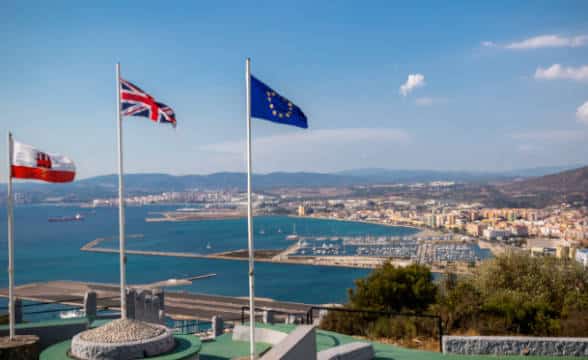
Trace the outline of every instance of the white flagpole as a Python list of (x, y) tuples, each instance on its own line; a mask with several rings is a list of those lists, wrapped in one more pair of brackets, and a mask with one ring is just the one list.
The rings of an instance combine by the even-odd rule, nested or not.
[(119, 191), (119, 238), (120, 274), (120, 301), (121, 319), (127, 319), (126, 302), (126, 265), (125, 242), (125, 213), (123, 167), (123, 144), (122, 140), (123, 136), (122, 131), (121, 103), (120, 86), (120, 63), (116, 63), (116, 76), (117, 120), (118, 160), (118, 165), (119, 179), (118, 183)]
[(15, 314), (14, 281), (14, 247), (13, 214), (13, 199), (12, 176), (13, 141), (11, 132), (8, 136), (8, 194), (7, 202), (8, 224), (8, 255), (9, 259), (8, 261), (9, 289), (9, 336), (10, 340), (13, 340), (15, 336)]
[(247, 132), (247, 184), (248, 206), (248, 243), (249, 265), (249, 301), (250, 323), (250, 358), (255, 360), (255, 311), (254, 288), (254, 250), (253, 227), (252, 191), (251, 181), (252, 171), (251, 127), (251, 110), (250, 59), (246, 58), (246, 110)]

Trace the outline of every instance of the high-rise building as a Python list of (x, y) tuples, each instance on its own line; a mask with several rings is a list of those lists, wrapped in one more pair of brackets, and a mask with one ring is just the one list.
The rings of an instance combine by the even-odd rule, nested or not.
[(306, 216), (306, 207), (304, 205), (300, 205), (299, 207), (298, 205), (298, 216)]

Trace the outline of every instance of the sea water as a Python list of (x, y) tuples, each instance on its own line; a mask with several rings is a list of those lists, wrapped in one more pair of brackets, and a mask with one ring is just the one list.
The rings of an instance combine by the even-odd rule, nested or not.
[[(68, 206), (40, 206), (19, 206), (15, 208), (15, 280), (17, 285), (54, 280), (70, 280), (117, 283), (119, 279), (119, 259), (117, 254), (82, 252), (80, 247), (97, 238), (107, 238), (100, 246), (118, 247), (118, 212), (116, 208), (85, 209)], [(188, 222), (146, 222), (144, 218), (153, 216), (157, 212), (173, 210), (177, 207), (161, 206), (127, 207), (126, 216), (128, 249), (209, 253), (248, 248), (246, 219), (205, 220)], [(272, 298), (278, 300), (319, 304), (345, 301), (348, 288), (353, 287), (353, 281), (368, 274), (370, 270), (334, 267), (269, 263), (256, 263), (256, 296)], [(195, 281), (189, 286), (169, 289), (232, 296), (248, 296), (247, 262), (240, 261), (128, 255), (127, 280), (129, 284), (145, 284), (172, 278), (181, 278), (214, 272), (214, 277)], [(359, 236), (372, 235), (393, 236), (416, 234), (416, 229), (360, 223), (277, 216), (255, 217), (255, 249), (282, 249), (293, 243), (285, 238), (295, 229), (300, 236)], [(0, 268), (7, 269), (6, 212), (4, 208), (0, 213)], [(62, 222), (48, 222), (48, 217), (72, 216), (78, 213), (84, 216), (84, 221)], [(7, 273), (0, 277), (0, 286), (6, 288), (8, 284)]]
[[(71, 280), (113, 283), (119, 282), (119, 254), (84, 252), (79, 250), (83, 245), (97, 238), (105, 238), (100, 247), (118, 248), (118, 208), (85, 209), (71, 206), (38, 206), (19, 206), (15, 208), (15, 280), (17, 285), (55, 280)], [(128, 207), (126, 213), (127, 249), (182, 252), (205, 254), (247, 248), (247, 219), (204, 220), (185, 222), (145, 222), (146, 217), (155, 217), (158, 213), (175, 209), (179, 206), (154, 206)], [(370, 270), (365, 269), (274, 263), (256, 263), (256, 296), (281, 300), (316, 304), (345, 302), (348, 288), (354, 287), (354, 280), (366, 276)], [(173, 291), (184, 291), (233, 296), (248, 296), (247, 261), (128, 255), (127, 280), (128, 284), (146, 284), (173, 278), (182, 278), (211, 273), (217, 274), (207, 279), (194, 281), (192, 285), (167, 289)], [(283, 249), (293, 244), (285, 238), (295, 230), (299, 236), (408, 236), (417, 233), (418, 229), (353, 222), (279, 216), (264, 216), (254, 218), (255, 249)], [(7, 247), (6, 212), (3, 208), (0, 212), (0, 268), (7, 269)], [(84, 216), (84, 221), (60, 222), (49, 222), (48, 217), (73, 216), (78, 213)], [(0, 288), (8, 287), (7, 272), (0, 275)], [(0, 306), (6, 306), (6, 301), (1, 299)]]

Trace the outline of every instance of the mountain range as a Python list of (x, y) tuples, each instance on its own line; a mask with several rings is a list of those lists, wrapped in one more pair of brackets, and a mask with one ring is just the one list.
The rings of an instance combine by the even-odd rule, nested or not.
[(579, 168), (565, 171), (555, 174), (551, 174), (518, 181), (513, 181), (501, 186), (502, 190), (510, 192), (524, 192), (543, 193), (547, 192), (557, 194), (588, 193), (588, 166)]
[[(503, 172), (450, 171), (420, 170), (359, 169), (330, 173), (292, 172), (277, 172), (266, 174), (254, 174), (253, 179), (254, 190), (259, 190), (274, 188), (311, 187), (334, 187), (390, 183), (408, 183), (438, 181), (451, 181), (482, 184), (495, 183), (502, 184), (504, 192), (513, 192), (531, 186), (545, 190), (556, 185), (576, 183), (585, 184), (588, 175), (582, 173), (572, 180), (558, 180), (558, 175), (544, 175), (569, 169), (565, 167), (545, 167)], [(173, 175), (158, 173), (125, 174), (125, 190), (128, 195), (152, 194), (170, 191), (183, 191), (195, 189), (233, 189), (244, 190), (246, 186), (246, 174), (235, 172), (222, 172), (205, 175)], [(16, 191), (39, 195), (39, 198), (60, 197), (85, 201), (94, 198), (115, 197), (117, 193), (117, 175), (103, 175), (80, 180), (67, 184), (51, 184), (32, 182), (15, 182)], [(561, 173), (570, 178), (574, 170)], [(5, 187), (0, 187), (0, 191), (5, 192)]]

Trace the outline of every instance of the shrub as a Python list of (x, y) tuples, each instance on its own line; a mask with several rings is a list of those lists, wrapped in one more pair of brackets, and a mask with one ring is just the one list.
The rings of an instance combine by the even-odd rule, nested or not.
[(437, 287), (433, 282), (433, 278), (429, 268), (425, 266), (415, 264), (405, 267), (396, 267), (387, 263), (373, 270), (367, 278), (356, 280), (356, 290), (349, 289), (349, 305), (353, 308), (357, 309), (385, 311), (393, 312), (408, 311), (423, 312), (436, 301)]

